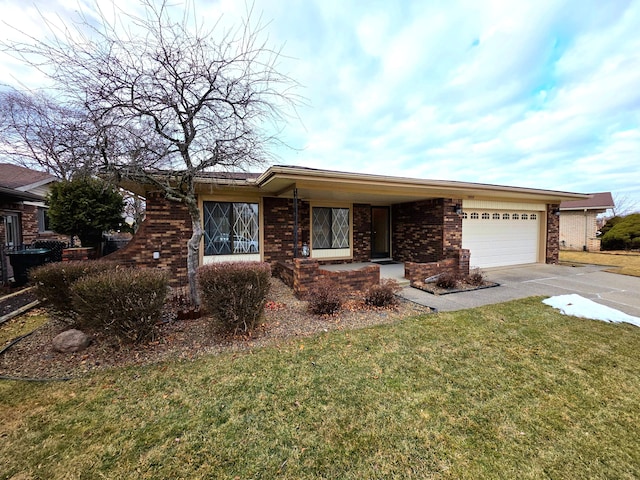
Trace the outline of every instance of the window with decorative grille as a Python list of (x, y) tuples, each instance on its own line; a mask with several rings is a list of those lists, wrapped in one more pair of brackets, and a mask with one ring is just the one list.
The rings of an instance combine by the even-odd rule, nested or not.
[(349, 208), (343, 208), (314, 207), (312, 211), (312, 245), (314, 249), (331, 249), (348, 248), (350, 235), (349, 220)]
[(204, 229), (205, 255), (223, 255), (259, 253), (259, 216), (257, 203), (204, 202)]

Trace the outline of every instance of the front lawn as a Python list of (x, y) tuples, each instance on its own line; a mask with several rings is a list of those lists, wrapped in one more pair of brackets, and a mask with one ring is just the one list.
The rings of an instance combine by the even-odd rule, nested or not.
[(349, 331), (323, 333), (313, 337), (284, 339), (269, 347), (141, 367), (111, 370), (63, 383), (30, 383), (10, 381), (0, 382), (0, 478), (186, 478), (339, 478), (343, 479), (396, 478), (532, 478), (640, 478), (640, 378), (638, 374), (639, 328), (627, 325), (615, 325), (563, 316), (541, 303), (541, 298), (531, 298), (482, 308), (410, 318), (394, 324)]
[(613, 268), (606, 270), (614, 273), (635, 276), (640, 276), (640, 252), (613, 251), (609, 252), (593, 252), (571, 251), (561, 251), (559, 259), (563, 263), (575, 263), (599, 265), (612, 266)]

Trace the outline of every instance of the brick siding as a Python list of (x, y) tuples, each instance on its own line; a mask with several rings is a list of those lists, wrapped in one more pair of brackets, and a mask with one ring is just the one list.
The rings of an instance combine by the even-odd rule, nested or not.
[(605, 211), (603, 210), (597, 211), (591, 210), (585, 211), (562, 211), (560, 215), (560, 250), (576, 250), (599, 251), (601, 240), (596, 237), (597, 228), (597, 214)]
[[(167, 269), (170, 273), (170, 282), (172, 286), (182, 286), (187, 284), (187, 242), (192, 234), (192, 225), (190, 216), (185, 205), (167, 200), (161, 192), (148, 192), (146, 198), (146, 217), (130, 242), (123, 248), (102, 258), (130, 266), (160, 268)], [(153, 259), (153, 252), (159, 252), (159, 259)]]
[(392, 205), (392, 228), (393, 258), (398, 261), (407, 262), (426, 263), (439, 261), (461, 248), (462, 240), (462, 217), (454, 212), (455, 205), (461, 203), (461, 200), (453, 199), (434, 199), (428, 200)]
[(371, 224), (371, 206), (366, 204), (353, 204), (353, 262), (365, 262), (370, 260), (371, 256), (371, 243), (372, 239)]
[(547, 231), (546, 254), (545, 260), (547, 264), (557, 264), (559, 261), (559, 228), (560, 220), (559, 215), (554, 214), (553, 212), (559, 210), (559, 204), (547, 204), (547, 220), (546, 227)]
[[(294, 259), (294, 204), (292, 199), (265, 197), (263, 201), (264, 235), (263, 255), (264, 261), (271, 263), (290, 260)], [(310, 232), (310, 207), (308, 202), (298, 201), (298, 254), (300, 256), (303, 243), (309, 244)]]

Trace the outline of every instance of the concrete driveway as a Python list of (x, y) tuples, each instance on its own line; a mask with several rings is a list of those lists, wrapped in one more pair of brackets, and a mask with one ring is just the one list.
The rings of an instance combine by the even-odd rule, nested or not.
[(402, 296), (417, 303), (431, 307), (441, 311), (453, 311), (533, 296), (551, 296), (575, 293), (602, 304), (640, 318), (640, 278), (603, 272), (606, 267), (598, 266), (584, 266), (578, 267), (538, 264), (514, 267), (489, 269), (484, 270), (487, 279), (500, 284), (500, 286), (486, 289), (437, 296), (407, 286), (401, 291)]

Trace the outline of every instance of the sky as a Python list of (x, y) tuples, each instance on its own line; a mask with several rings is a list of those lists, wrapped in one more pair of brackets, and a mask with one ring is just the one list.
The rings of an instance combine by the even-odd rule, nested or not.
[[(262, 17), (269, 44), (283, 51), (279, 69), (300, 84), (298, 92), (305, 100), (280, 134), (289, 148), (277, 148), (275, 163), (354, 172), (518, 186), (585, 193), (611, 191), (615, 198), (640, 211), (640, 0), (535, 0), (401, 1), (351, 0), (254, 0), (253, 15)], [(77, 10), (89, 11), (94, 6), (91, 0), (0, 0), (0, 37), (7, 42), (16, 38), (16, 29), (43, 36), (42, 15), (55, 24), (71, 19)], [(212, 25), (221, 17), (228, 25), (241, 21), (248, 5), (238, 0), (186, 0), (187, 6), (204, 25)], [(0, 51), (0, 83), (36, 86), (45, 79)], [(134, 0), (113, 0), (126, 10), (139, 8)]]

